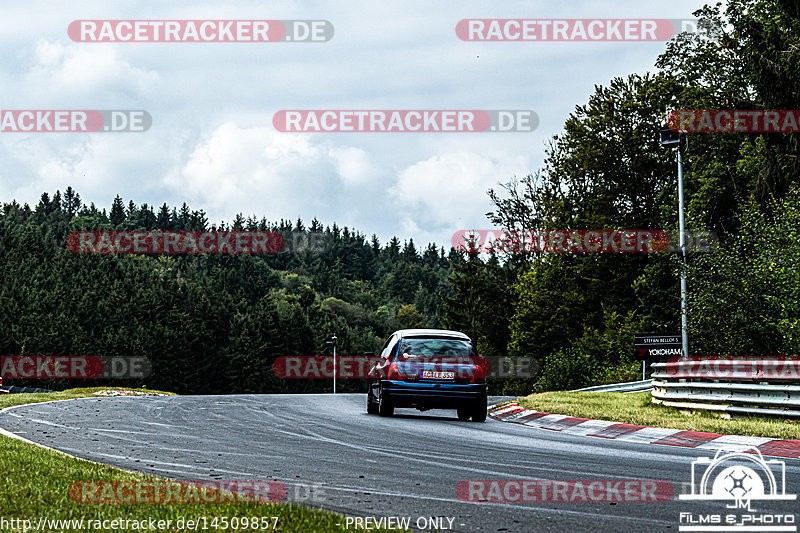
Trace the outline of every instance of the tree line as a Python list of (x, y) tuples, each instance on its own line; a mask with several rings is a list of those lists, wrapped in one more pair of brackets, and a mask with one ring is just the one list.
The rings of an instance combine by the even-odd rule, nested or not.
[[(140, 206), (116, 196), (109, 210), (83, 204), (78, 193), (68, 186), (65, 192), (44, 193), (35, 208), (12, 201), (4, 204), (0, 216), (0, 355), (146, 356), (152, 363), (153, 373), (141, 385), (184, 393), (257, 392), (308, 392), (330, 390), (330, 380), (287, 380), (276, 377), (271, 368), (276, 357), (331, 354), (326, 341), (336, 334), (339, 354), (354, 355), (378, 351), (386, 337), (397, 328), (440, 327), (439, 309), (454, 253), (429, 245), (419, 251), (411, 238), (403, 243), (394, 237), (383, 246), (378, 239), (335, 224), (325, 227), (315, 218), (307, 227), (302, 220), (272, 222), (237, 216), (233, 222), (210, 226), (205, 213), (183, 204), (180, 208)], [(274, 254), (238, 255), (73, 254), (66, 246), (68, 233), (81, 230), (246, 231), (278, 231), (289, 243), (299, 235), (321, 236), (319, 248), (305, 247)], [(51, 380), (35, 385), (62, 388), (75, 384)], [(340, 390), (360, 390), (361, 382), (344, 383)]]

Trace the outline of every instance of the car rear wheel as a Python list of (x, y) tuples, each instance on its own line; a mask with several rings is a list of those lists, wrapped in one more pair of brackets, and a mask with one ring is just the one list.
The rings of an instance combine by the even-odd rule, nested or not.
[(466, 407), (462, 407), (457, 409), (457, 411), (458, 419), (462, 421), (468, 421), (471, 417), (473, 414), (473, 410), (469, 408)]
[(378, 403), (373, 401), (372, 396), (371, 390), (368, 390), (367, 395), (367, 414), (378, 414), (379, 408)]
[(394, 407), (391, 402), (386, 396), (383, 392), (381, 387), (379, 394), (378, 403), (378, 415), (386, 417), (391, 417), (394, 412)]
[(488, 405), (487, 398), (484, 396), (482, 400), (474, 409), (472, 413), (472, 418), (473, 422), (485, 422), (487, 415)]

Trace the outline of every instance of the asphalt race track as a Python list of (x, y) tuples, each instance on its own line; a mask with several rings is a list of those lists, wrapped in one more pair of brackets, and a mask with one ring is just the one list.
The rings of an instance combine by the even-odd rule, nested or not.
[[(365, 413), (365, 395), (334, 395), (254, 395), (98, 398), (24, 406), (0, 413), (0, 427), (30, 440), (80, 457), (132, 470), (183, 480), (277, 480), (287, 485), (290, 500), (310, 500), (308, 485), (320, 484), (310, 504), (354, 516), (409, 516), (413, 525), (418, 517), (451, 517), (454, 531), (643, 531), (679, 531), (680, 512), (726, 514), (725, 503), (678, 500), (678, 494), (689, 491), (691, 462), (710, 451), (573, 436), (489, 419), (486, 423), (458, 422), (454, 412), (399, 409), (391, 419)], [(673, 484), (675, 496), (671, 501), (642, 503), (616, 502), (517, 503), (461, 502), (455, 494), (459, 481), (484, 479), (607, 480), (665, 480)], [(771, 513), (791, 514), (800, 510), (798, 501), (753, 501), (752, 515)], [(786, 493), (800, 493), (800, 459), (780, 459), (786, 462)]]

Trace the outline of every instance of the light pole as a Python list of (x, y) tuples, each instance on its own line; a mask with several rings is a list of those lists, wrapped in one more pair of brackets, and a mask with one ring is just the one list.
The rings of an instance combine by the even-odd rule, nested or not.
[(336, 373), (337, 369), (336, 362), (336, 344), (337, 338), (334, 334), (325, 344), (333, 344), (333, 394), (336, 394)]
[(686, 135), (682, 132), (677, 132), (668, 128), (660, 131), (660, 142), (662, 146), (669, 147), (677, 146), (678, 176), (679, 230), (679, 241), (682, 257), (682, 264), (680, 285), (681, 295), (681, 314), (682, 358), (688, 358), (689, 353), (688, 334), (687, 303), (687, 290), (686, 267), (687, 263), (685, 225), (684, 206), (683, 172), (681, 142)]

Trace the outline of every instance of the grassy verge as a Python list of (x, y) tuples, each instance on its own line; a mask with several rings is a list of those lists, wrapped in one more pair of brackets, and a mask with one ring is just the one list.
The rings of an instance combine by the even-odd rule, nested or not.
[[(105, 531), (236, 531), (331, 532), (347, 531), (343, 516), (291, 503), (250, 504), (244, 503), (207, 504), (91, 504), (77, 503), (69, 498), (69, 488), (75, 481), (154, 481), (160, 478), (125, 471), (112, 467), (76, 459), (5, 436), (0, 436), (0, 531), (23, 530), (23, 524), (8, 521), (14, 519), (27, 519), (33, 521), (29, 526), (35, 528), (41, 517), (46, 517), (50, 520), (85, 520), (81, 527), (52, 523), (38, 531), (102, 531), (101, 527), (90, 527), (86, 520), (137, 520), (172, 521), (170, 528), (104, 527)], [(94, 397), (94, 393), (103, 388), (91, 388), (44, 394), (12, 394), (0, 396), (0, 409), (16, 405), (62, 399)], [(222, 527), (221, 517), (268, 517), (258, 521), (256, 527)], [(198, 527), (177, 527), (180, 519), (200, 521)], [(218, 518), (217, 527), (212, 527), (214, 517)]]
[(767, 437), (787, 439), (800, 439), (800, 423), (795, 420), (788, 420), (760, 417), (753, 417), (726, 419), (713, 412), (697, 411), (692, 413), (651, 403), (651, 393), (562, 392), (558, 391), (530, 395), (520, 400), (519, 404), (529, 409), (578, 417), (598, 419), (640, 425), (717, 433)]

